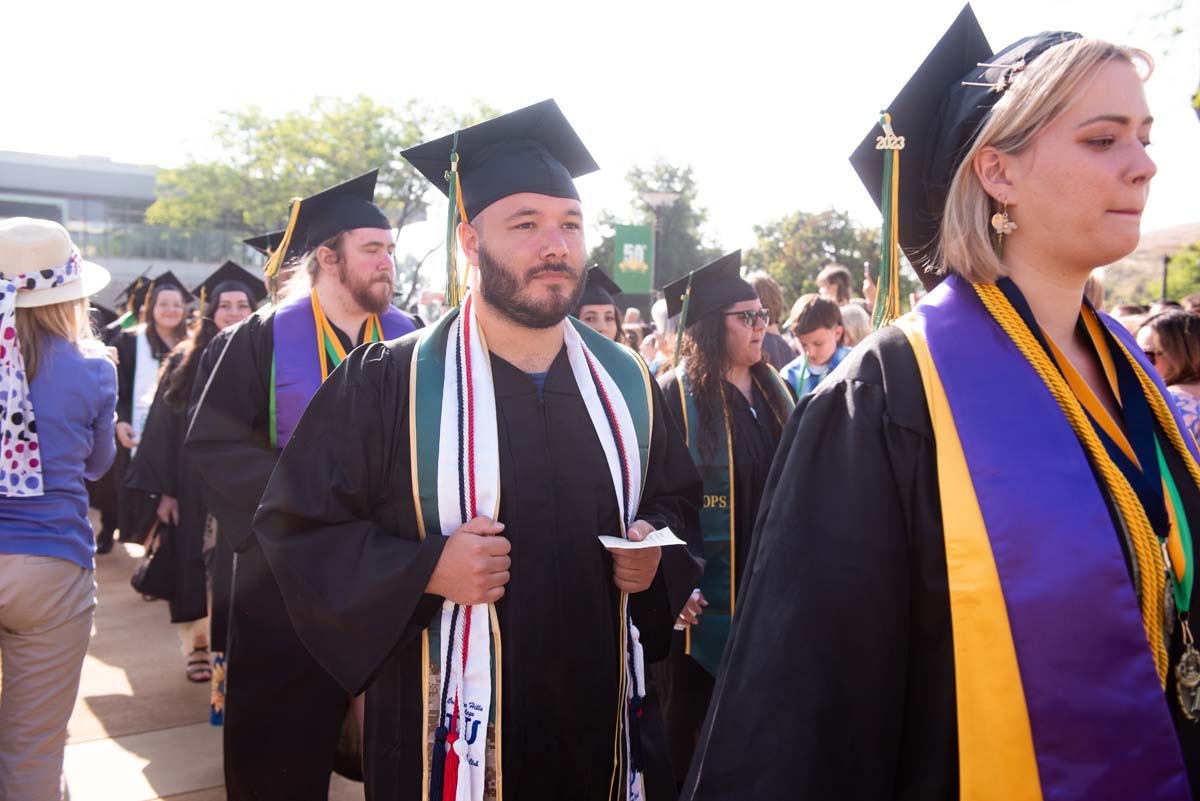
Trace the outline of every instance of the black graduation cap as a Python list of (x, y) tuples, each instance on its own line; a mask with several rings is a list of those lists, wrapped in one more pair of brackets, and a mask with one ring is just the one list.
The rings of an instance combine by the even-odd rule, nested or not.
[(168, 270), (152, 278), (143, 275), (127, 286), (117, 298), (117, 302), (125, 304), (127, 309), (137, 314), (147, 301), (150, 293), (159, 286), (168, 285), (178, 290), (181, 294), (185, 304), (192, 301), (193, 297), (174, 273)]
[[(468, 221), (494, 202), (509, 195), (527, 192), (563, 198), (579, 199), (573, 179), (597, 170), (598, 166), (555, 102), (550, 99), (461, 130), (457, 135), (458, 169), (465, 215)], [(444, 194), (449, 195), (448, 176), (455, 135), (451, 134), (403, 151), (402, 155)]]
[(193, 294), (209, 299), (219, 292), (242, 288), (249, 292), (252, 305), (258, 305), (266, 296), (267, 292), (265, 284), (261, 279), (232, 260), (228, 260), (200, 284), (193, 288)]
[[(292, 203), (288, 225), (264, 268), (267, 277), (274, 276), (281, 264), (287, 259), (306, 253), (341, 232), (358, 228), (372, 228), (391, 229), (391, 223), (381, 209), (373, 203), (378, 170), (374, 170)], [(266, 234), (268, 245), (274, 234)]]
[(178, 290), (181, 294), (185, 304), (189, 303), (194, 299), (192, 294), (185, 288), (183, 284), (173, 272), (168, 270), (153, 278), (147, 290), (148, 293), (160, 287), (168, 286)]
[(740, 277), (741, 250), (736, 250), (713, 261), (664, 287), (668, 316), (674, 316), (683, 312), (685, 299), (689, 295), (686, 319), (680, 319), (681, 328), (687, 327), (712, 313), (738, 302), (758, 299), (757, 293), (751, 285)]
[(265, 256), (270, 257), (273, 252), (277, 250), (283, 239), (285, 232), (284, 230), (278, 230), (242, 240), (242, 242)]
[(93, 328), (101, 331), (117, 320), (119, 315), (113, 310), (95, 302), (90, 302), (90, 317)]
[(613, 297), (622, 293), (621, 287), (598, 266), (594, 266), (586, 272), (586, 284), (576, 311), (586, 305), (617, 305)]
[[(1012, 77), (1048, 48), (1079, 36), (1068, 32), (1050, 32), (1027, 37), (995, 54), (968, 3), (887, 109), (895, 135), (906, 138), (900, 160), (898, 226), (898, 242), (928, 289), (941, 279), (926, 272), (935, 253), (939, 227), (950, 183), (990, 111), (1008, 87)], [(880, 129), (876, 125), (849, 157), (853, 166), (878, 207), (882, 208), (884, 152), (875, 148)]]
[(116, 298), (116, 303), (127, 310), (136, 312), (144, 302), (149, 289), (151, 279), (143, 274), (126, 286)]

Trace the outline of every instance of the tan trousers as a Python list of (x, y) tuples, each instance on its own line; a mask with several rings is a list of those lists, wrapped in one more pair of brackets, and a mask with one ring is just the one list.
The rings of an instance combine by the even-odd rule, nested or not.
[(77, 696), (83, 662), (90, 639), (95, 602), (95, 571), (52, 557), (0, 554), (0, 764), (0, 799), (7, 801), (60, 801), (62, 767), (67, 725)]

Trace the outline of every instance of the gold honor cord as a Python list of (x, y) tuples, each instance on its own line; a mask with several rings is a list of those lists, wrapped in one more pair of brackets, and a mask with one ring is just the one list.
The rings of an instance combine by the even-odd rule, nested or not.
[(736, 522), (735, 491), (735, 470), (732, 446), (732, 434), (730, 413), (722, 391), (722, 406), (726, 436), (726, 442), (727, 458), (729, 466), (729, 496), (730, 512), (729, 533), (730, 565), (729, 570), (730, 592), (730, 620), (732, 624), (736, 601), (736, 541), (735, 526)]
[(879, 123), (885, 134), (876, 138), (876, 149), (883, 152), (884, 165), (881, 198), (882, 225), (880, 267), (872, 324), (875, 329), (888, 325), (900, 315), (898, 228), (898, 195), (900, 151), (905, 147), (905, 137), (896, 136), (891, 126), (891, 115), (883, 111)]
[[(622, 667), (619, 673), (618, 682), (618, 700), (616, 720), (614, 731), (613, 769), (610, 781), (610, 788), (607, 796), (610, 801), (619, 801), (621, 794), (621, 788), (616, 784), (622, 762), (623, 750), (621, 746), (622, 725), (628, 678), (624, 666), (627, 658), (626, 651), (628, 645), (626, 640), (627, 630), (626, 617), (628, 593), (622, 590), (619, 597), (619, 608), (618, 621), (620, 626), (619, 645), (619, 656)], [(618, 793), (614, 800), (613, 789), (618, 789)]]
[[(317, 343), (322, 375), (322, 383), (327, 380), (330, 372), (346, 358), (347, 353), (330, 322), (324, 314), (315, 287), (311, 293), (311, 300), (317, 332)], [(368, 317), (365, 327), (363, 343), (383, 341), (381, 324), (377, 315), (373, 314)], [(329, 363), (332, 358), (337, 360), (331, 365)], [(328, 353), (331, 348), (333, 353)]]
[[(1153, 657), (1161, 686), (1165, 689), (1169, 659), (1162, 626), (1165, 609), (1165, 561), (1155, 533), (1139, 500), (1128, 480), (1112, 460), (1084, 413), (1081, 403), (1002, 291), (993, 284), (973, 284), (974, 289), (984, 305), (1039, 375), (1064, 413), (1088, 455), (1113, 495), (1119, 511), (1130, 532), (1135, 557), (1140, 570), (1139, 603), (1143, 625)], [(1143, 389), (1161, 422), (1159, 411), (1153, 400), (1158, 395), (1152, 384), (1143, 383)], [(1161, 398), (1157, 398), (1163, 410), (1169, 412)]]

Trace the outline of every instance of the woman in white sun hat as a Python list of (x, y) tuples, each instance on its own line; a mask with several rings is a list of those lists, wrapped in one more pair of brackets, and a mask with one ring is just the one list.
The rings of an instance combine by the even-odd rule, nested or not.
[(111, 278), (105, 268), (83, 261), (65, 229), (56, 223), (28, 218), (0, 219), (0, 659), (4, 665), (0, 687), (0, 797), (8, 801), (42, 801), (60, 798), (61, 773), (67, 723), (77, 694), (83, 660), (89, 642), (95, 601), (94, 545), (84, 481), (102, 476), (114, 457), (116, 370), (91, 332), (86, 298), (106, 286)]

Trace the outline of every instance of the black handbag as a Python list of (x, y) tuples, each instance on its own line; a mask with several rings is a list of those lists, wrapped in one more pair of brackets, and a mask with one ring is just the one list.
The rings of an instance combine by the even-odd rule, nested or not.
[(172, 541), (172, 526), (156, 521), (145, 542), (146, 553), (133, 573), (130, 582), (134, 590), (142, 595), (145, 600), (169, 600), (174, 594), (175, 584), (171, 555)]

